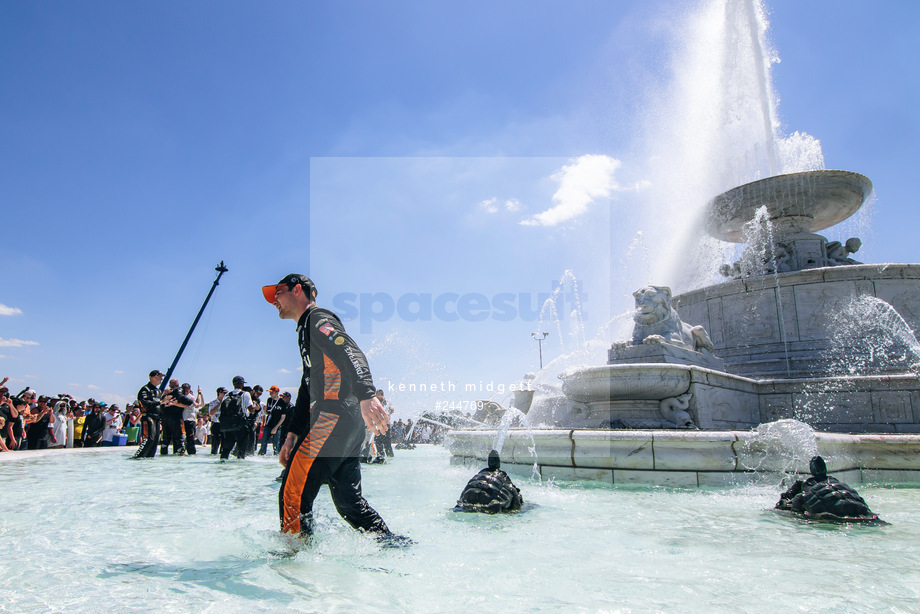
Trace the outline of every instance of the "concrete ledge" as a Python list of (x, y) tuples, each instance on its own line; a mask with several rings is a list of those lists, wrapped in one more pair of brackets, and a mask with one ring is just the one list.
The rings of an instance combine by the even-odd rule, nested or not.
[[(777, 482), (789, 474), (807, 474), (811, 448), (825, 458), (830, 472), (847, 482), (920, 483), (920, 435), (857, 435), (815, 432), (809, 441), (778, 441), (751, 431), (644, 431), (543, 429), (507, 431), (501, 452), (503, 465), (509, 472), (531, 476), (535, 465), (543, 478), (563, 480), (590, 480), (611, 484), (644, 484), (675, 487), (731, 487), (760, 482)], [(478, 465), (484, 463), (497, 437), (497, 430), (462, 431), (454, 430), (447, 438), (453, 462)]]
[(575, 467), (639, 469), (653, 470), (655, 466), (652, 431), (614, 432), (608, 434), (602, 431), (586, 431), (576, 430), (570, 432), (573, 445), (572, 464)]
[(129, 446), (104, 446), (85, 448), (63, 448), (32, 450), (4, 452), (0, 453), (0, 463), (5, 462), (23, 461), (64, 454), (92, 454), (111, 453), (119, 450), (126, 456), (132, 456), (138, 449), (136, 445)]

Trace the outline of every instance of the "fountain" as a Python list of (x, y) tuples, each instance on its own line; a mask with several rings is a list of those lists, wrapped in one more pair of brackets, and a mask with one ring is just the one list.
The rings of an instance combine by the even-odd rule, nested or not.
[[(658, 262), (668, 263), (668, 270), (653, 272), (647, 282), (667, 276), (691, 289), (673, 293), (666, 284), (644, 286), (635, 291), (634, 334), (609, 346), (606, 364), (584, 364), (537, 376), (538, 388), (533, 396), (518, 395), (514, 409), (527, 415), (521, 428), (506, 420), (497, 426), (451, 432), (450, 446), (455, 462), (482, 462), (489, 449), (502, 442), (503, 467), (545, 477), (686, 486), (738, 484), (791, 471), (806, 472), (808, 458), (801, 446), (824, 456), (833, 472), (852, 484), (869, 480), (920, 481), (920, 347), (912, 331), (920, 330), (920, 264), (862, 264), (851, 257), (863, 246), (859, 238), (831, 242), (819, 233), (855, 215), (873, 191), (870, 179), (852, 171), (826, 170), (818, 142), (805, 134), (781, 137), (770, 76), (772, 52), (765, 39), (766, 19), (760, 2), (708, 2), (681, 58), (688, 58), (676, 71), (671, 104), (655, 110), (649, 158), (659, 161), (648, 168), (656, 191), (647, 207), (670, 206), (670, 212), (657, 211), (639, 236)], [(730, 243), (746, 245), (735, 262), (701, 262), (705, 255), (725, 251)], [(547, 379), (559, 375), (562, 389), (545, 385)]]
[[(860, 174), (843, 171), (813, 171), (775, 176), (736, 187), (708, 201), (706, 231), (723, 241), (751, 241), (738, 262), (721, 268), (733, 280), (674, 296), (668, 287), (647, 286), (636, 291), (633, 339), (611, 345), (606, 365), (575, 368), (560, 374), (563, 395), (539, 403), (519, 394), (516, 409), (527, 413), (532, 428), (520, 432), (454, 431), (450, 446), (456, 459), (481, 458), (498, 440), (504, 443), (505, 466), (517, 464), (529, 475), (535, 460), (543, 476), (686, 486), (735, 484), (774, 473), (805, 470), (809, 455), (775, 454), (777, 440), (801, 441), (801, 432), (813, 433), (811, 450), (826, 456), (834, 471), (855, 484), (870, 479), (920, 482), (920, 380), (917, 375), (918, 343), (911, 330), (919, 325), (916, 296), (920, 295), (920, 265), (863, 265), (846, 257), (862, 242), (830, 243), (816, 232), (854, 215), (871, 191), (871, 182)], [(870, 305), (874, 319), (856, 323), (857, 331), (872, 331), (870, 342), (834, 343), (852, 323), (847, 316), (848, 305)]]

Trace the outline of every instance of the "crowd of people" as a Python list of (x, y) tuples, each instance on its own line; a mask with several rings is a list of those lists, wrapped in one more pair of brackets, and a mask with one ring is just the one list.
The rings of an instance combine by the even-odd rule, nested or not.
[[(160, 388), (164, 374), (157, 369), (149, 373), (149, 383), (138, 392), (138, 404), (142, 409), (142, 419), (140, 425), (138, 458), (155, 456), (158, 449), (161, 455), (169, 454), (171, 448), (174, 455), (191, 455), (197, 453), (197, 445), (209, 445), (212, 454), (220, 453), (222, 459), (226, 459), (232, 450), (239, 458), (254, 453), (257, 445), (261, 442), (260, 454), (265, 454), (269, 442), (273, 442), (273, 452), (277, 453), (279, 436), (285, 419), (291, 415), (290, 393), (281, 393), (278, 386), (270, 386), (267, 399), (263, 400), (264, 389), (261, 385), (248, 386), (241, 376), (233, 377), (234, 390), (230, 393), (225, 387), (219, 387), (213, 400), (207, 403), (199, 386), (194, 396), (190, 384), (179, 384), (178, 380), (170, 380), (168, 386)], [(232, 416), (228, 415), (227, 404), (230, 400), (239, 401), (239, 420), (230, 425)]]
[[(246, 410), (245, 422), (233, 431), (233, 436), (222, 434), (220, 417), (221, 405), (229, 390), (219, 387), (213, 400), (206, 401), (201, 387), (192, 396), (190, 384), (171, 379), (163, 392), (157, 392), (162, 418), (158, 427), (159, 454), (195, 455), (201, 445), (210, 449), (211, 454), (219, 454), (223, 444), (226, 459), (231, 453), (240, 459), (248, 455), (277, 455), (290, 426), (293, 406), (290, 393), (274, 385), (269, 387), (266, 399), (262, 385), (249, 386), (239, 377), (242, 402)], [(79, 401), (67, 394), (41, 395), (28, 387), (13, 395), (5, 385), (9, 378), (4, 378), (0, 384), (0, 452), (6, 451), (123, 445), (136, 446), (144, 439), (142, 400), (120, 406), (90, 399)], [(404, 448), (420, 443), (442, 443), (446, 430), (439, 425), (400, 419), (392, 423), (389, 433), (368, 437), (361, 458), (366, 462), (380, 462), (393, 455), (393, 446)], [(164, 374), (157, 370), (150, 373), (151, 382), (160, 380)], [(377, 390), (376, 397), (387, 407), (383, 390)], [(394, 408), (388, 407), (391, 416)]]
[(109, 405), (92, 399), (78, 401), (70, 395), (62, 394), (53, 396), (41, 395), (29, 388), (24, 389), (14, 396), (5, 385), (9, 378), (4, 378), (0, 383), (0, 451), (31, 450), (112, 445), (119, 436), (127, 437), (136, 433), (140, 415), (137, 407), (129, 403), (123, 410), (116, 404)]
[[(4, 378), (0, 384), (0, 451), (30, 450), (139, 444), (143, 436), (143, 408), (140, 401), (120, 406), (90, 399), (81, 402), (67, 394), (41, 395), (28, 387), (14, 395), (5, 385), (9, 378)], [(173, 454), (195, 454), (198, 446), (210, 446), (215, 454), (220, 447), (219, 404), (227, 390), (219, 387), (216, 400), (206, 404), (200, 386), (194, 396), (190, 394), (191, 386), (171, 379), (169, 386), (160, 394), (163, 412), (169, 417), (160, 428), (161, 454), (167, 454), (171, 445)], [(268, 443), (273, 442), (273, 452), (277, 454), (282, 421), (286, 415), (284, 409), (290, 406), (290, 393), (278, 394), (278, 386), (271, 386), (267, 402), (261, 402), (262, 387), (245, 387), (252, 396), (251, 415), (246, 426), (252, 437), (246, 441), (247, 450), (253, 451), (256, 443), (262, 443), (259, 453), (265, 454)]]
[(435, 444), (442, 444), (449, 429), (443, 425), (430, 422), (423, 419), (414, 424), (412, 419), (408, 419), (405, 423), (400, 419), (391, 425), (392, 435), (393, 439), (400, 442), (399, 446), (407, 446), (421, 443), (424, 444), (430, 443)]

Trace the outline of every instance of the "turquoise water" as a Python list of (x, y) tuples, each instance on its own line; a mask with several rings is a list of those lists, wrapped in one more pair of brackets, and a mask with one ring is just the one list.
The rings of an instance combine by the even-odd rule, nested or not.
[(319, 495), (317, 533), (312, 544), (295, 552), (277, 533), (277, 464), (266, 458), (217, 464), (212, 456), (129, 461), (130, 448), (0, 455), (0, 612), (45, 612), (152, 611), (165, 612), (346, 612), (596, 611), (771, 612), (782, 608), (808, 612), (919, 611), (920, 601), (920, 489), (862, 486), (858, 489), (873, 509), (892, 525), (883, 527), (812, 525), (770, 513), (780, 488), (755, 487), (730, 490), (684, 491), (655, 488), (605, 488), (586, 483), (538, 483), (515, 478), (530, 509), (511, 517), (458, 514), (449, 511), (474, 470), (450, 465), (446, 449), (422, 445), (414, 451), (400, 451), (392, 464), (364, 467), (364, 493), (394, 531), (411, 536), (418, 543), (407, 549), (383, 549), (374, 541), (349, 529), (334, 512), (326, 488)]

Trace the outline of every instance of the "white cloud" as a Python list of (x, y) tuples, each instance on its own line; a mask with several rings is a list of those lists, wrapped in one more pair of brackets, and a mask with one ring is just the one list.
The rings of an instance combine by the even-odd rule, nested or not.
[(91, 384), (86, 386), (88, 387), (86, 388), (93, 390), (100, 390), (100, 387)]
[(498, 211), (497, 198), (493, 197), (493, 198), (486, 200), (480, 202), (478, 206), (486, 212), (490, 214), (494, 214)]
[(4, 304), (0, 303), (0, 316), (10, 316), (21, 315), (22, 311), (18, 308), (10, 307)]
[(114, 373), (117, 374), (124, 374), (124, 371), (122, 370), (115, 370)]
[(8, 339), (0, 338), (0, 347), (15, 347), (32, 346), (36, 346), (40, 344), (34, 341), (30, 341), (17, 339)]
[(77, 388), (81, 387), (81, 384), (77, 383), (69, 382), (71, 383), (67, 383), (67, 386), (71, 387), (75, 387)]
[(478, 202), (477, 208), (488, 214), (495, 214), (503, 209), (508, 212), (519, 212), (523, 207), (519, 200), (513, 198), (505, 200), (502, 204), (497, 197), (492, 197), (492, 198)]
[(638, 190), (643, 184), (625, 187), (619, 184), (614, 177), (614, 173), (622, 164), (619, 160), (603, 155), (585, 155), (576, 159), (572, 164), (564, 166), (551, 177), (560, 184), (552, 199), (556, 205), (547, 210), (521, 221), (521, 225), (530, 226), (555, 226), (584, 214), (597, 198), (607, 198), (614, 192)]
[(284, 374), (288, 374), (293, 373), (289, 370), (284, 368), (282, 368), (278, 370), (279, 373)]

